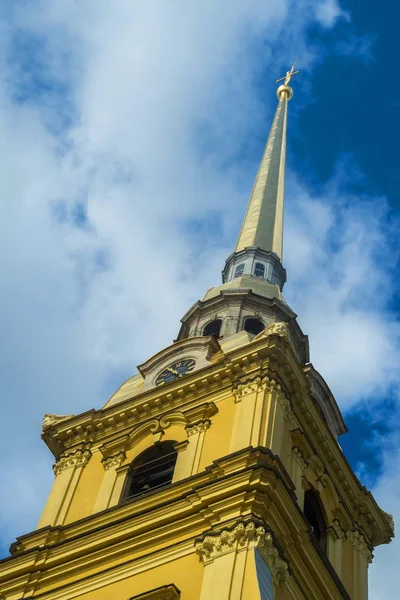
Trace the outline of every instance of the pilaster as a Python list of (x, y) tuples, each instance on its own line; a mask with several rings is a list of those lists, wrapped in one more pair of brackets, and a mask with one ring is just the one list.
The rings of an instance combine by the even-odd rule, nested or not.
[(254, 579), (253, 598), (261, 598), (254, 567), (255, 556), (253, 552), (257, 549), (272, 575), (274, 589), (279, 589), (287, 580), (289, 576), (288, 565), (280, 556), (270, 533), (252, 521), (246, 524), (240, 522), (232, 529), (226, 529), (214, 535), (206, 535), (201, 542), (196, 543), (196, 550), (205, 568), (200, 600), (209, 600), (217, 598), (221, 600), (245, 600), (243, 593), (245, 576), (251, 564)]
[(253, 378), (246, 382), (240, 383), (233, 389), (234, 399), (236, 406), (230, 449), (231, 453), (251, 445), (255, 447), (261, 445), (271, 449), (273, 453), (284, 457), (283, 447), (285, 443), (285, 425), (291, 412), (290, 403), (284, 396), (280, 385), (273, 380), (264, 375)]
[(186, 428), (188, 438), (186, 442), (175, 446), (176, 450), (178, 451), (178, 455), (173, 478), (173, 482), (186, 478), (198, 472), (199, 464), (204, 441), (205, 432), (209, 427), (212, 422), (208, 419), (204, 419), (195, 424), (189, 425)]
[(104, 469), (104, 475), (94, 507), (93, 512), (99, 512), (108, 508), (111, 504), (111, 500), (113, 497), (113, 493), (118, 477), (117, 468), (121, 466), (126, 459), (125, 451), (121, 450), (113, 455), (103, 457), (102, 462)]
[(62, 454), (57, 461), (53, 468), (56, 477), (46, 504), (38, 524), (38, 528), (50, 525), (56, 525), (63, 524), (81, 475), (83, 469), (91, 457), (91, 451), (87, 448), (80, 448)]
[(346, 535), (338, 519), (334, 519), (331, 525), (327, 529), (327, 555), (339, 578), (342, 578), (343, 564), (343, 545), (346, 540)]

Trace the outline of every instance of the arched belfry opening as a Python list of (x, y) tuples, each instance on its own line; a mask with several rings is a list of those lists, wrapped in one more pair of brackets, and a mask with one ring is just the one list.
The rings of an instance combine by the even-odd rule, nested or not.
[(123, 500), (137, 496), (149, 491), (171, 484), (177, 458), (177, 452), (175, 448), (176, 441), (166, 441), (154, 445), (143, 452), (132, 462), (125, 484), (122, 495), (121, 500)]
[(222, 324), (222, 320), (220, 319), (214, 319), (214, 320), (207, 324), (204, 328), (203, 332), (203, 336), (206, 336), (213, 335), (218, 338), (219, 336), (220, 338), (220, 333)]
[(314, 535), (322, 549), (326, 552), (327, 546), (326, 524), (321, 502), (317, 493), (314, 489), (310, 489), (305, 492), (304, 501), (304, 515), (312, 529)]
[(244, 326), (244, 330), (248, 332), (249, 333), (256, 335), (258, 334), (265, 329), (265, 325), (260, 319), (256, 318), (247, 318), (245, 321)]

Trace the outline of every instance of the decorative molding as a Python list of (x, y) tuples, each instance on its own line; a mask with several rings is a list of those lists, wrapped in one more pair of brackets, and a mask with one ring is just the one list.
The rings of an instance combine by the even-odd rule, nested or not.
[(125, 460), (126, 456), (125, 452), (121, 450), (115, 454), (110, 456), (105, 456), (101, 461), (105, 470), (108, 470), (114, 467), (117, 468), (121, 466)]
[(289, 336), (289, 332), (287, 324), (284, 322), (275, 322), (271, 324), (270, 324), (266, 330), (265, 329), (265, 334), (268, 335), (277, 335), (283, 337), (287, 337)]
[[(288, 563), (280, 557), (279, 553), (274, 544), (272, 536), (264, 530), (264, 534), (260, 536), (257, 546), (256, 546), (267, 565), (270, 569), (274, 580), (278, 585), (285, 582), (289, 577)], [(260, 527), (259, 530), (264, 528)]]
[(43, 418), (42, 425), (42, 434), (44, 433), (53, 426), (72, 418), (76, 415), (72, 414), (62, 415), (54, 414), (45, 414)]
[(290, 402), (282, 393), (278, 395), (278, 400), (281, 406), (284, 413), (284, 416), (292, 425), (294, 428), (297, 424), (297, 421)]
[(181, 452), (185, 451), (187, 448), (189, 443), (188, 440), (182, 440), (184, 441), (180, 442), (174, 444), (174, 448), (178, 454)]
[(195, 424), (200, 420), (211, 419), (214, 415), (218, 413), (218, 408), (214, 402), (207, 402), (197, 406), (184, 411), (185, 418), (188, 425)]
[(301, 451), (305, 460), (308, 462), (313, 455), (314, 455), (314, 451), (303, 432), (300, 428), (298, 428), (291, 431), (290, 433), (293, 445), (298, 447)]
[(211, 423), (210, 419), (205, 419), (196, 424), (186, 426), (186, 429), (188, 437), (192, 436), (192, 435), (201, 433), (205, 431), (210, 427)]
[(393, 515), (384, 511), (382, 511), (383, 514), (387, 522), (392, 530), (394, 530), (394, 522)]
[(205, 565), (209, 564), (219, 557), (231, 552), (235, 552), (257, 548), (270, 570), (274, 579), (277, 584), (287, 580), (289, 575), (288, 564), (280, 557), (279, 552), (274, 543), (271, 533), (266, 531), (264, 527), (258, 526), (253, 522), (249, 522), (247, 525), (240, 523), (230, 530), (226, 529), (215, 535), (206, 535), (202, 541), (196, 544), (196, 552), (199, 556), (201, 562)]
[(270, 391), (276, 386), (277, 390), (281, 388), (275, 381), (268, 379), (270, 378), (266, 375), (261, 376), (259, 375), (245, 380), (241, 380), (233, 386), (232, 391), (234, 398), (235, 403), (242, 401), (243, 397), (251, 393), (268, 390)]
[(295, 350), (294, 345), (291, 338), (290, 333), (288, 326), (286, 322), (273, 322), (256, 336), (253, 340), (253, 342), (258, 341), (265, 337), (274, 336), (278, 336), (286, 339), (288, 343), (289, 343), (293, 350)]
[(57, 461), (53, 466), (53, 470), (56, 476), (64, 470), (71, 467), (85, 467), (91, 457), (91, 453), (89, 449), (77, 449), (77, 450), (62, 454)]
[(331, 528), (335, 535), (337, 539), (343, 542), (347, 539), (347, 537), (343, 527), (342, 526), (339, 519), (333, 519), (331, 526)]
[(308, 463), (305, 459), (302, 450), (297, 446), (293, 446), (292, 450), (293, 456), (296, 461), (300, 466), (303, 471), (307, 468), (308, 464)]
[(371, 550), (365, 539), (364, 535), (358, 530), (354, 530), (349, 532), (347, 537), (349, 538), (353, 546), (364, 556), (368, 563), (371, 563), (373, 558)]
[(311, 468), (314, 472), (317, 478), (317, 479), (321, 479), (323, 476), (325, 472), (325, 467), (321, 459), (315, 454), (309, 458), (309, 464)]

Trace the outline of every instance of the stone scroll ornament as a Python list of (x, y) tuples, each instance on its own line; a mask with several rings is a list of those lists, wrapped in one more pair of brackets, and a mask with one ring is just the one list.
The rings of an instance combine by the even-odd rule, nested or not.
[(230, 530), (223, 530), (215, 535), (206, 535), (202, 541), (196, 544), (196, 551), (199, 556), (202, 563), (206, 565), (212, 562), (218, 557), (231, 552), (246, 549), (257, 548), (265, 562), (271, 571), (273, 578), (277, 585), (287, 580), (289, 573), (287, 562), (280, 557), (279, 552), (275, 545), (271, 534), (263, 526), (258, 526), (253, 522), (246, 524), (240, 523), (234, 528)]

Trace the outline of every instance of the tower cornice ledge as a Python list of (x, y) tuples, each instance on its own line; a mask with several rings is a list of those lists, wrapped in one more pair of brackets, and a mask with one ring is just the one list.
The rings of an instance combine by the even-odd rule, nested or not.
[(139, 425), (152, 420), (157, 415), (167, 419), (169, 413), (179, 410), (186, 421), (193, 410), (203, 405), (206, 411), (211, 398), (217, 407), (220, 400), (234, 395), (237, 386), (262, 385), (265, 380), (276, 389), (284, 400), (294, 429), (299, 428), (304, 431), (310, 447), (320, 456), (323, 471), (330, 477), (338, 492), (352, 508), (371, 546), (389, 542), (393, 534), (389, 521), (374, 499), (371, 493), (362, 486), (346, 460), (318, 405), (312, 400), (310, 384), (287, 339), (278, 335), (270, 335), (251, 342), (251, 353), (248, 344), (221, 355), (217, 363), (165, 386), (161, 389), (153, 389), (121, 403), (98, 411), (93, 410), (53, 426), (43, 434), (44, 440), (57, 457), (66, 449), (85, 443), (91, 450), (124, 435), (128, 435)]
[[(307, 600), (318, 600), (322, 596), (334, 600), (349, 599), (331, 564), (314, 546), (310, 529), (296, 501), (291, 481), (280, 460), (267, 449), (250, 447), (217, 460), (202, 472), (157, 491), (149, 493), (70, 524), (56, 527), (47, 527), (17, 538), (11, 549), (13, 556), (0, 561), (2, 573), (2, 589), (7, 590), (7, 581), (17, 581), (21, 585), (33, 570), (41, 569), (40, 587), (50, 589), (53, 597), (69, 600), (83, 593), (124, 578), (133, 563), (144, 570), (156, 561), (166, 563), (174, 557), (195, 554), (201, 543), (217, 548), (218, 538), (222, 542), (236, 538), (244, 539), (240, 532), (252, 522), (259, 528), (258, 534), (267, 534), (265, 551), (272, 550), (272, 555), (266, 558), (274, 570), (277, 581), (291, 576), (306, 593)], [(307, 582), (300, 567), (303, 561), (307, 561), (313, 577)], [(174, 536), (179, 536), (179, 543), (169, 546), (164, 542)], [(85, 577), (82, 578), (81, 556), (85, 549)], [(102, 572), (105, 559), (112, 562), (112, 567)], [(69, 559), (60, 563), (60, 551)], [(250, 528), (244, 537), (252, 538)], [(295, 545), (300, 535), (301, 545)], [(70, 582), (65, 586), (66, 576)], [(89, 576), (96, 572), (96, 578)]]

